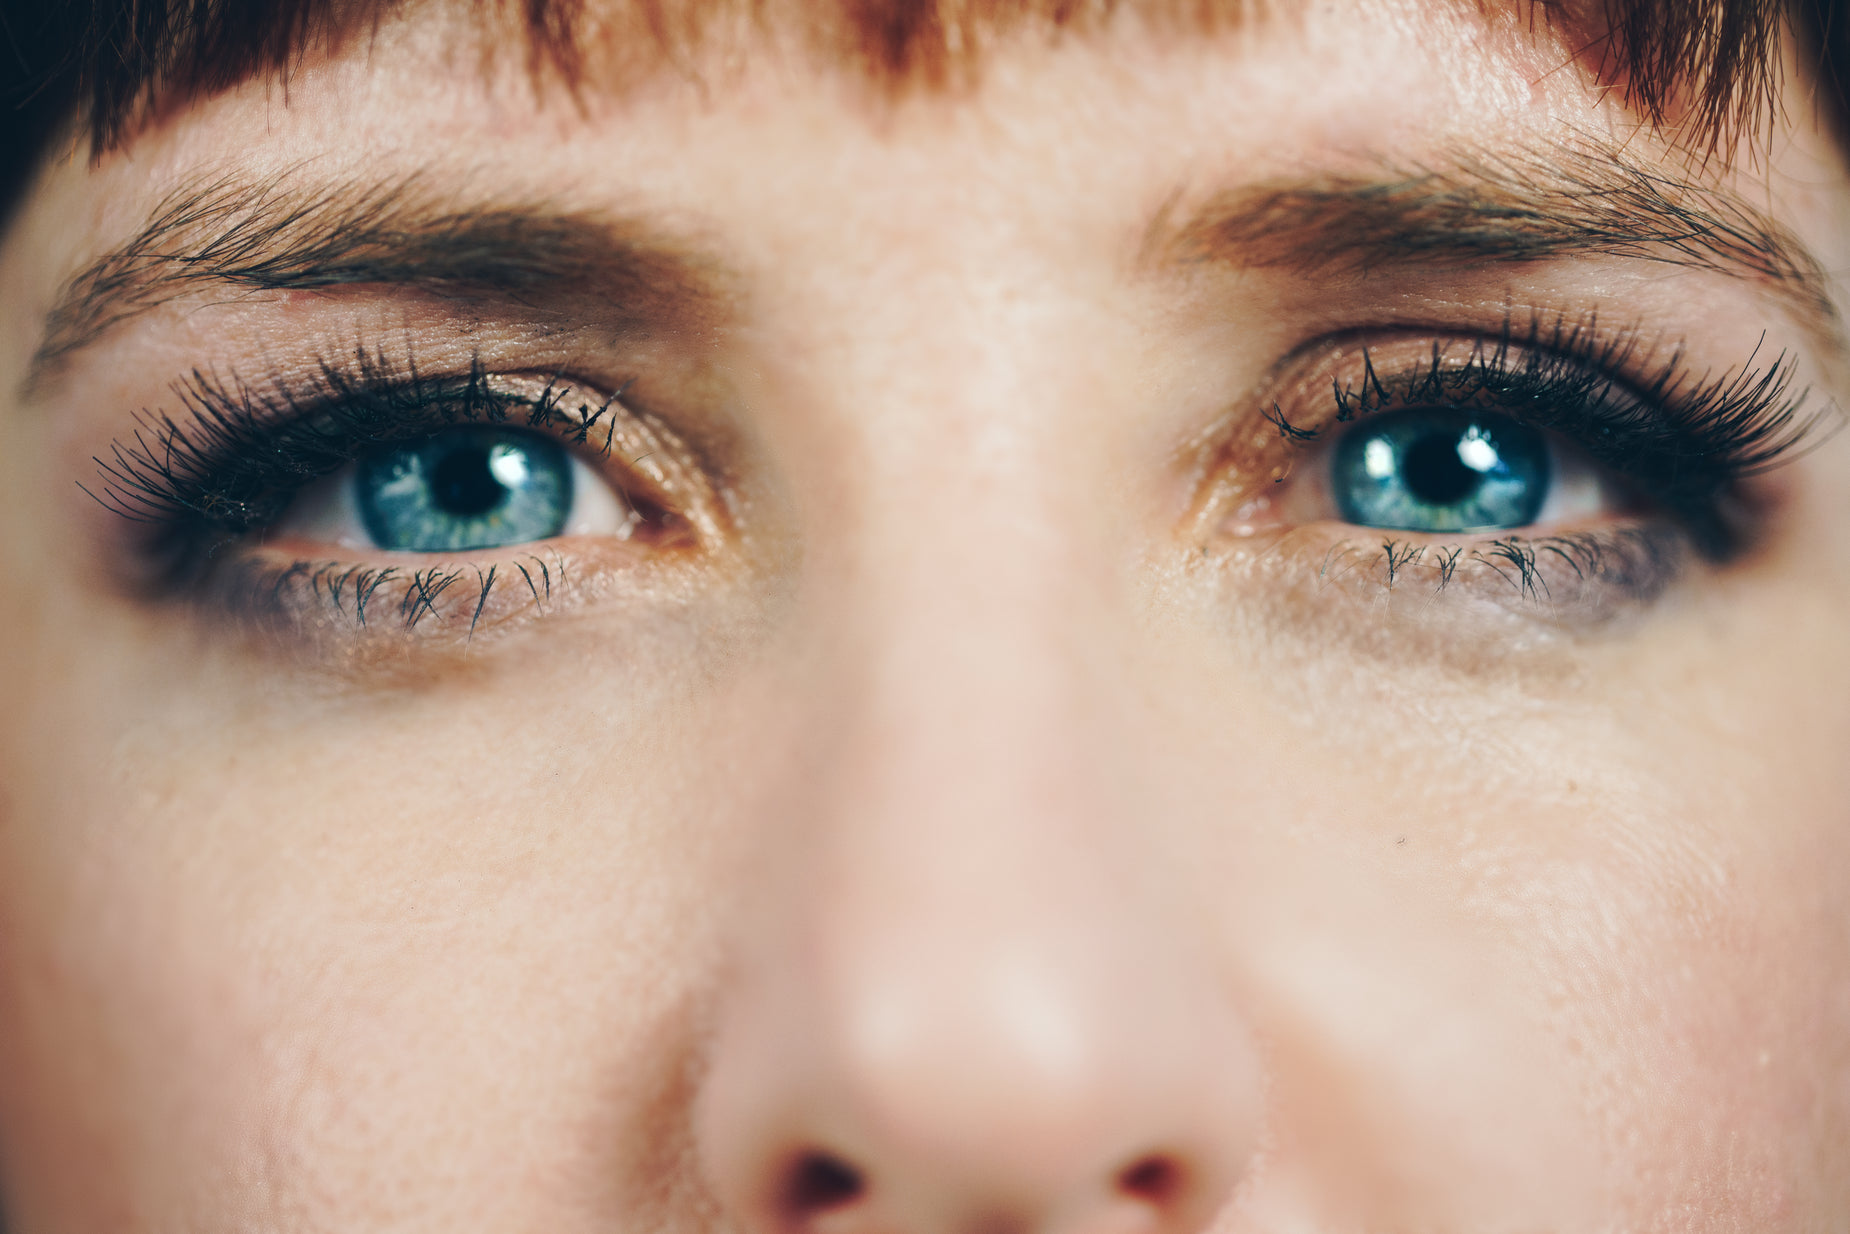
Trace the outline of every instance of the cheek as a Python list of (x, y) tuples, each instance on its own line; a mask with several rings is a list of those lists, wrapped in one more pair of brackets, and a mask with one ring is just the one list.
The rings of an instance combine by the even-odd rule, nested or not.
[[(1179, 854), (1175, 877), (1219, 924), (1223, 959), (1267, 1044), (1275, 1176), (1249, 1197), (1255, 1228), (1301, 1204), (1278, 1195), (1318, 1191), (1337, 1178), (1350, 1196), (1331, 1221), (1364, 1223), (1368, 1211), (1420, 1212), (1429, 1228), (1500, 1228), (1513, 1211), (1555, 1215), (1535, 1228), (1685, 1229), (1670, 1214), (1728, 1214), (1748, 1229), (1809, 1229), (1850, 1202), (1837, 1161), (1850, 1136), (1850, 938), (1840, 896), (1850, 877), (1842, 826), (1850, 772), (1833, 750), (1850, 726), (1850, 704), (1822, 700), (1815, 682), (1843, 680), (1850, 666), (1739, 655), (1740, 632), (1721, 632), (1733, 656), (1668, 622), (1649, 641), (1627, 640), (1548, 679), (1454, 678), (1429, 663), (1267, 663), (1266, 704), (1229, 726), (1224, 700), (1253, 697), (1244, 664), (1216, 676), (1169, 672), (1174, 697), (1198, 699), (1136, 727), (1214, 737), (1176, 744), (1149, 834)], [(1772, 601), (1801, 645), (1824, 645), (1798, 604)], [(1175, 654), (1190, 666), (1217, 662), (1213, 648), (1184, 646)], [(1713, 665), (1699, 685), (1688, 682), (1688, 663)]]
[(1639, 1190), (1690, 1210), (1740, 1212), (1749, 1229), (1816, 1228), (1850, 1208), (1850, 1178), (1840, 1166), (1850, 1142), (1850, 927), (1842, 892), (1849, 884), (1850, 765), (1842, 756), (1844, 733), (1850, 733), (1850, 698), (1834, 684), (1850, 679), (1850, 655), (1843, 649), (1841, 601), (1824, 588), (1791, 585), (1806, 572), (1743, 579), (1734, 607), (1635, 649), (1635, 670), (1643, 680), (1676, 684), (1657, 693), (1619, 692), (1608, 702), (1617, 728), (1635, 735), (1618, 752), (1650, 775), (1651, 794), (1633, 807), (1649, 824), (1607, 864), (1603, 898), (1576, 915), (1587, 951), (1603, 955), (1607, 976), (1585, 1001), (1606, 1011), (1590, 1024), (1588, 1038), (1630, 1064), (1643, 1089), (1613, 1124), (1613, 1135), (1630, 1144)]
[(1649, 869), (1613, 867), (1608, 878), (1557, 888), (1561, 898), (1580, 907), (1550, 914), (1551, 966), (1565, 998), (1559, 1028), (1579, 1060), (1579, 1079), (1608, 1154), (1618, 1201), (1641, 1226), (1671, 1211), (1727, 1213), (1754, 1229), (1810, 1228), (1816, 1214), (1843, 1210), (1842, 1171), (1818, 1168), (1821, 1148), (1844, 1143), (1850, 1104), (1845, 1098), (1847, 1011), (1841, 991), (1850, 972), (1841, 921), (1802, 905), (1810, 876), (1737, 862), (1719, 879), (1713, 863), (1667, 872), (1661, 860)]
[[(110, 757), (94, 761), (61, 743), (37, 763), (4, 833), (0, 995), (0, 1095), (6, 1108), (9, 1203), (78, 1228), (207, 1228), (214, 1214), (311, 1214), (331, 1228), (435, 1222), (512, 1229), (554, 1204), (622, 1194), (632, 1212), (660, 1203), (684, 1139), (678, 1128), (701, 994), (710, 980), (709, 903), (718, 878), (685, 820), (717, 813), (674, 759), (698, 739), (663, 723), (647, 683), (563, 698), (534, 655), (517, 678), (337, 708), (300, 696), (278, 707), (240, 694), (228, 680), (186, 695), (78, 689), (68, 697), (115, 700), (110, 716), (44, 716), (48, 725), (87, 726)], [(574, 1213), (556, 1211), (548, 1228), (572, 1229)]]

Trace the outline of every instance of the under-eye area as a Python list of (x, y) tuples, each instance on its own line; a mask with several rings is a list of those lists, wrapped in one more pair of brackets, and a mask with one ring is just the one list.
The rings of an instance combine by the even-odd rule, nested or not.
[(247, 624), (256, 632), (281, 633), (304, 641), (302, 650), (346, 645), (360, 635), (387, 647), (406, 636), (416, 636), (420, 645), (466, 644), (531, 620), (578, 611), (600, 601), (651, 596), (663, 590), (661, 574), (654, 560), (624, 542), (595, 537), (573, 537), (472, 554), (382, 554), (365, 564), (346, 559), (304, 557), (261, 545), (236, 553), (204, 579), (191, 597), (214, 615)]
[(1632, 521), (1597, 529), (1550, 533), (1428, 535), (1374, 531), (1328, 522), (1204, 542), (1195, 553), (1198, 567), (1210, 571), (1226, 609), (1267, 634), (1327, 652), (1332, 646), (1376, 647), (1395, 659), (1450, 663), (1474, 673), (1492, 661), (1511, 664), (1547, 648), (1570, 646), (1598, 632), (1623, 636), (1641, 616), (1657, 612), (1661, 600), (1701, 562), (1686, 535), (1663, 522)]
[(1207, 535), (1232, 539), (1241, 557), (1262, 554), (1309, 572), (1319, 586), (1496, 597), (1552, 618), (1605, 614), (1659, 597), (1693, 562), (1722, 567), (1753, 551), (1780, 504), (1765, 475), (1834, 428), (1837, 417), (1794, 381), (1794, 361), (1761, 345), (1731, 365), (1706, 365), (1676, 348), (1656, 360), (1634, 331), (1605, 331), (1596, 320), (1534, 317), (1481, 337), (1401, 331), (1317, 340), (1286, 361), (1255, 414), (1242, 420), (1212, 469), (1198, 525)]
[(144, 599), (189, 602), (222, 612), (370, 629), (475, 631), (521, 613), (543, 614), (582, 594), (584, 581), (711, 551), (724, 533), (721, 505), (691, 450), (631, 396), (632, 382), (605, 390), (559, 376), (489, 373), (476, 362), (465, 372), (435, 375), (361, 347), (343, 361), (321, 361), (307, 383), (267, 385), (195, 372), (172, 388), (177, 409), (144, 411), (133, 434), (115, 442), (86, 489), (120, 527), (125, 575)]
[(1318, 589), (1397, 593), (1404, 599), (1423, 602), (1446, 594), (1535, 610), (1536, 615), (1549, 619), (1596, 617), (1622, 611), (1623, 603), (1655, 600), (1688, 565), (1689, 543), (1673, 529), (1638, 522), (1611, 528), (1558, 533), (1437, 537), (1345, 534), (1336, 529), (1289, 547), (1313, 573)]

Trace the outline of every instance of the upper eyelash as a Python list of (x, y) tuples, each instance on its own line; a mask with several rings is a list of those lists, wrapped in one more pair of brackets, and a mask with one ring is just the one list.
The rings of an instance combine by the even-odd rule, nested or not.
[(1313, 427), (1296, 425), (1277, 403), (1263, 413), (1283, 437), (1298, 446), (1317, 441), (1328, 429), (1377, 412), (1426, 405), (1456, 406), (1478, 400), (1499, 411), (1565, 437), (1678, 519), (1704, 554), (1722, 560), (1740, 551), (1746, 536), (1737, 512), (1726, 507), (1736, 484), (1786, 461), (1802, 446), (1821, 444), (1817, 430), (1828, 418), (1829, 408), (1808, 409), (1809, 390), (1793, 390), (1794, 364), (1786, 352), (1757, 369), (1758, 346), (1743, 365), (1715, 376), (1693, 373), (1680, 350), (1633, 380), (1643, 342), (1636, 330), (1602, 336), (1595, 319), (1537, 318), (1520, 328), (1509, 318), (1495, 338), (1473, 340), (1463, 359), (1436, 340), (1427, 360), (1412, 370), (1385, 377), (1376, 371), (1369, 349), (1363, 348), (1363, 376), (1348, 387), (1333, 379), (1331, 416)]
[(146, 550), (164, 581), (174, 582), (221, 543), (274, 524), (298, 491), (372, 450), (462, 424), (513, 424), (554, 433), (582, 447), (630, 387), (627, 381), (600, 403), (565, 410), (565, 398), (574, 388), (555, 376), (536, 393), (513, 394), (499, 387), (477, 358), (463, 377), (430, 377), (410, 363), (400, 368), (385, 354), (360, 348), (347, 367), (323, 359), (308, 379), (266, 390), (197, 370), (176, 386), (179, 414), (144, 412), (132, 438), (113, 442), (109, 458), (97, 458), (101, 488), (83, 490), (116, 515), (151, 529)]

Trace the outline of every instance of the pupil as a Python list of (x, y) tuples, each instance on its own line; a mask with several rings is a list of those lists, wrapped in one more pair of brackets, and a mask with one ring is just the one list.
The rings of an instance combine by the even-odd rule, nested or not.
[(1460, 501), (1474, 491), (1482, 479), (1480, 473), (1465, 465), (1459, 454), (1456, 434), (1431, 434), (1418, 439), (1407, 449), (1403, 459), (1403, 473), (1407, 487), (1420, 501), (1433, 505), (1446, 505)]
[(431, 474), (431, 481), (436, 502), (446, 513), (467, 517), (481, 516), (493, 510), (506, 500), (509, 492), (491, 471), (489, 449), (472, 445), (449, 450), (437, 460)]

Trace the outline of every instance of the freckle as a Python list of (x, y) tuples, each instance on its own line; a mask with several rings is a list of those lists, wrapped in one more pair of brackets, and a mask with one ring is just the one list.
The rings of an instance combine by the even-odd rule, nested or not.
[(1573, 781), (1567, 781), (1567, 792), (1572, 793), (1577, 792), (1577, 783)]

